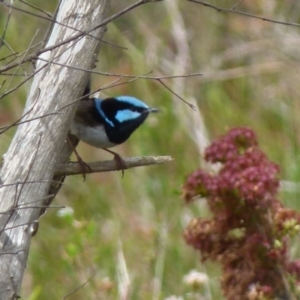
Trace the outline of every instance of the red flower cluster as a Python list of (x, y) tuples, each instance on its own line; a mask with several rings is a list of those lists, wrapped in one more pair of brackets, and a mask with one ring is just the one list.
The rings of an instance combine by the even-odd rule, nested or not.
[[(300, 214), (282, 206), (276, 198), (279, 185), (278, 173), (280, 168), (268, 159), (266, 155), (259, 149), (255, 135), (250, 128), (234, 128), (227, 134), (211, 144), (207, 149), (205, 155), (206, 162), (220, 163), (220, 168), (217, 174), (211, 174), (203, 170), (197, 170), (189, 176), (183, 188), (183, 197), (188, 202), (200, 197), (205, 197), (213, 214), (211, 219), (195, 219), (189, 225), (184, 234), (186, 242), (200, 251), (203, 259), (211, 259), (220, 262), (223, 270), (222, 287), (224, 295), (231, 300), (240, 300), (271, 299), (288, 297), (290, 292), (297, 293), (300, 276), (300, 263), (288, 261), (288, 247), (289, 237), (300, 231)], [(287, 287), (287, 282), (294, 283)]]

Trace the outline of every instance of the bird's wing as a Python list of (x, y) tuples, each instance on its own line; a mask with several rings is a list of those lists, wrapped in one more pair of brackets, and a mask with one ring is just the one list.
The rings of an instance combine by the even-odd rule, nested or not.
[(95, 108), (94, 103), (94, 99), (92, 98), (90, 99), (85, 99), (80, 101), (78, 108), (75, 115), (74, 121), (81, 124), (92, 127), (98, 126), (102, 124), (103, 123), (102, 119), (100, 115)]

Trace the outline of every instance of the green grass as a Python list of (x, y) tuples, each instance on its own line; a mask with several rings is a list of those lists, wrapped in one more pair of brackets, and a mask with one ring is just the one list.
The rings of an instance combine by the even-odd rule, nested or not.
[[(124, 157), (150, 155), (171, 155), (175, 161), (162, 165), (127, 170), (122, 180), (120, 172), (89, 175), (84, 183), (79, 175), (68, 179), (52, 205), (72, 207), (73, 214), (63, 217), (58, 215), (59, 208), (51, 208), (41, 220), (39, 231), (32, 241), (22, 292), (22, 299), (39, 300), (61, 299), (82, 285), (87, 283), (66, 299), (164, 299), (172, 295), (180, 296), (184, 299), (197, 299), (198, 291), (207, 299), (222, 299), (219, 283), (220, 270), (215, 264), (201, 262), (198, 254), (185, 244), (182, 237), (185, 227), (192, 218), (209, 214), (205, 203), (186, 206), (180, 197), (182, 185), (187, 174), (200, 167), (200, 151), (205, 145), (205, 140), (199, 138), (199, 133), (207, 132), (209, 140), (217, 137), (233, 126), (250, 126), (256, 131), (260, 144), (273, 161), (280, 164), (282, 180), (297, 184), (293, 187), (282, 190), (281, 197), (287, 206), (300, 210), (298, 181), (300, 177), (299, 158), (299, 58), (298, 28), (283, 26), (230, 14), (223, 14), (193, 3), (172, 0), (144, 5), (108, 25), (105, 40), (127, 48), (126, 50), (104, 44), (101, 49), (97, 70), (110, 73), (141, 75), (154, 71), (148, 76), (166, 76), (204, 72), (202, 77), (164, 79), (164, 83), (186, 100), (197, 104), (197, 111), (192, 110), (157, 81), (146, 79), (140, 79), (103, 91), (103, 96), (130, 94), (142, 99), (150, 105), (161, 109), (161, 113), (150, 116), (146, 122), (125, 144), (114, 149)], [(36, 30), (41, 29), (36, 42), (42, 38), (47, 22), (13, 11), (5, 41), (16, 51), (22, 52), (27, 48)], [(238, 9), (268, 17), (295, 22), (299, 20), (299, 10), (290, 17), (289, 13), (292, 7), (280, 1), (262, 1), (266, 4), (257, 5), (245, 0)], [(9, 124), (21, 115), (29, 87), (28, 84), (0, 101), (0, 118), (1, 126)], [(194, 269), (208, 274), (209, 281), (204, 290), (194, 290), (183, 282), (184, 276)], [(88, 161), (112, 158), (101, 150), (82, 144), (78, 148), (82, 157)], [(96, 75), (92, 77), (93, 90), (113, 82), (116, 78)], [(1, 154), (5, 152), (13, 135), (14, 129), (1, 135), (0, 146)], [(0, 28), (2, 33), (9, 10), (0, 10)], [(214, 1), (216, 5), (230, 8), (237, 1)], [(35, 5), (48, 5), (46, 9), (53, 12), (56, 5), (35, 0)], [(110, 14), (120, 11), (119, 3), (113, 2)], [(0, 50), (1, 58), (10, 53), (4, 45)], [(4, 85), (4, 90), (13, 87), (21, 78), (14, 78), (10, 87)], [(300, 250), (295, 246), (293, 253), (296, 257)], [(204, 123), (204, 128), (198, 127), (202, 119)], [(26, 30), (19, 23), (26, 24)], [(26, 66), (28, 73), (31, 66)], [(3, 76), (2, 80), (11, 78)]]

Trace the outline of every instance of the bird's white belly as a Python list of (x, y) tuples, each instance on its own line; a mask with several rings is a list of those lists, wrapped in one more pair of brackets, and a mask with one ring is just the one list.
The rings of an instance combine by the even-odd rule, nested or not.
[(71, 129), (71, 133), (78, 137), (80, 140), (88, 144), (98, 148), (108, 148), (116, 146), (117, 145), (111, 142), (110, 142), (106, 134), (105, 130), (103, 126), (93, 127), (88, 127), (78, 123), (72, 122)]

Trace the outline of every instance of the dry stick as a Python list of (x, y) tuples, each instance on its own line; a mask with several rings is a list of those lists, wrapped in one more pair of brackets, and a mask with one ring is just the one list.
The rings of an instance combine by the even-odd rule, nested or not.
[(163, 84), (162, 80), (158, 79), (156, 80), (160, 82), (158, 83), (160, 83), (169, 91), (174, 95), (179, 98), (179, 99), (185, 103), (191, 108), (195, 111), (196, 111), (196, 109), (195, 105), (192, 104), (183, 99), (183, 98), (176, 93), (164, 83)]
[(8, 16), (8, 18), (7, 18), (5, 26), (2, 37), (0, 41), (0, 50), (1, 48), (4, 43), (5, 37), (8, 27), (8, 26), (10, 19), (12, 11), (10, 9)]
[(4, 76), (10, 76), (21, 77), (28, 76), (26, 74), (18, 73), (19, 74), (5, 73), (0, 74)]
[(204, 74), (200, 72), (195, 73), (178, 75), (173, 75), (167, 76), (169, 75), (163, 76), (146, 76), (154, 71), (150, 71), (146, 73), (146, 75), (136, 75), (124, 74), (112, 73), (97, 71), (82, 68), (78, 67), (70, 66), (66, 64), (59, 63), (54, 61), (50, 61), (46, 59), (42, 58), (38, 58), (38, 61), (39, 60), (56, 65), (62, 66), (68, 68), (81, 71), (88, 72), (92, 74), (101, 75), (109, 77), (115, 77), (134, 78), (138, 78), (152, 80), (171, 79), (187, 77), (196, 77), (201, 76)]
[[(145, 157), (139, 157), (123, 158), (124, 164), (125, 169), (129, 169), (131, 168), (144, 166), (160, 164), (172, 161), (174, 159), (170, 156), (147, 156)], [(114, 159), (112, 160), (86, 163), (90, 170), (85, 170), (85, 174), (114, 171), (119, 171), (119, 167)], [(79, 163), (75, 162), (72, 162), (68, 164), (61, 164), (57, 166), (57, 170), (55, 172), (55, 176), (67, 176), (74, 175), (83, 174), (83, 170)]]
[(43, 13), (49, 17), (51, 18), (53, 17), (52, 14), (49, 13), (34, 5), (27, 2), (23, 0), (18, 0), (21, 2), (27, 5), (32, 8), (37, 10)]
[[(33, 42), (37, 35), (39, 30), (37, 30), (34, 35), (30, 42), (29, 46), (25, 52), (24, 53), (24, 58), (27, 55), (33, 43)], [(14, 69), (14, 73), (15, 75), (18, 72), (19, 68), (22, 68), (25, 73), (25, 76), (28, 77), (28, 74), (27, 76), (26, 71), (21, 63), (16, 67), (15, 71)], [(8, 83), (7, 89), (8, 88), (9, 88), (11, 84), (13, 79), (14, 79), (14, 75), (13, 76)]]
[(3, 80), (3, 81), (0, 86), (0, 93), (1, 91), (4, 86), (6, 82), (6, 80)]
[[(23, 55), (26, 52), (28, 52), (27, 48), (25, 51), (21, 52), (14, 52), (9, 45), (9, 44), (6, 43), (4, 39), (3, 41), (9, 49), (9, 50), (14, 53), (8, 55), (1, 58), (0, 61), (5, 60), (6, 60), (12, 56), (16, 56), (8, 63), (11, 63), (16, 59)], [(43, 42), (39, 42), (31, 46), (32, 47), (28, 50), (31, 50), (43, 44), (41, 43)]]
[(153, 0), (155, 1), (147, 0), (140, 0), (112, 16), (108, 18), (99, 24), (90, 29), (85, 32), (81, 32), (63, 41), (56, 44), (37, 51), (38, 52), (32, 53), (34, 54), (29, 55), (20, 62), (7, 65), (1, 68), (0, 69), (0, 73), (1, 73), (15, 67), (21, 63), (24, 63), (32, 60), (33, 59), (37, 59), (39, 55), (48, 51), (50, 51), (77, 39), (81, 38), (84, 36), (89, 34), (97, 29), (98, 29), (106, 25), (117, 18), (118, 18), (123, 15), (139, 6), (140, 6), (149, 2), (154, 2), (163, 1), (161, 0)]
[(233, 10), (239, 5), (246, 0), (241, 0), (235, 4), (231, 7), (231, 10)]
[[(140, 79), (152, 80), (169, 79), (173, 79), (185, 77), (196, 77), (204, 75), (201, 72), (188, 74), (164, 76), (156, 76), (138, 75), (120, 74), (103, 72), (90, 70), (77, 67), (73, 67), (68, 65), (59, 63), (41, 58), (38, 59), (44, 61), (50, 64), (50, 63), (70, 68), (86, 72), (88, 72), (91, 74), (101, 75), (111, 77), (130, 78), (137, 79), (142, 78)], [(15, 91), (17, 89), (24, 84), (34, 76), (37, 72), (35, 72), (32, 74), (18, 85), (12, 89), (4, 93), (0, 96), (0, 99)], [(2, 75), (12, 75), (14, 74), (10, 74), (2, 73)], [(92, 94), (98, 91), (102, 90), (102, 88), (93, 92)], [(152, 71), (145, 73), (147, 74), (152, 73)], [(22, 74), (17, 74), (18, 76), (22, 76)]]
[[(26, 121), (20, 121), (31, 111), (28, 111), (19, 119), (10, 125), (9, 126), (0, 128), (3, 131), (0, 131), (0, 135), (2, 134), (11, 128), (15, 126), (16, 126), (30, 122), (36, 120), (46, 117), (59, 114), (59, 112), (54, 112), (42, 115), (43, 116), (38, 116), (34, 118), (25, 120)], [(0, 166), (1, 168), (1, 163)], [(32, 108), (31, 109), (32, 111)]]
[[(68, 25), (64, 24), (53, 19), (54, 18), (45, 17), (35, 13), (22, 9), (7, 3), (4, 3), (4, 5), (10, 8), (35, 17), (55, 23), (62, 26), (73, 30), (77, 32), (79, 32), (85, 34), (85, 32)], [(100, 41), (103, 41), (92, 35), (87, 33), (86, 35), (94, 38)]]
[(238, 11), (234, 9), (228, 9), (219, 7), (203, 1), (195, 0), (188, 0), (189, 2), (193, 2), (204, 6), (212, 8), (218, 11), (219, 12), (228, 13), (232, 13), (241, 15), (257, 19), (264, 21), (273, 23), (278, 24), (292, 26), (300, 27), (300, 24), (298, 23), (285, 22), (272, 19), (264, 17), (262, 17), (248, 13), (240, 11)]
[[(202, 73), (191, 73), (193, 74), (178, 75), (162, 76), (156, 77), (152, 77), (144, 75), (139, 76), (135, 75), (121, 75), (124, 77), (120, 77), (120, 78), (113, 82), (108, 84), (107, 85), (95, 90), (88, 95), (98, 92), (115, 87), (125, 84), (130, 83), (138, 79), (146, 79), (159, 81), (165, 88), (181, 100), (188, 105), (194, 110), (196, 110), (196, 107), (192, 104), (188, 102), (181, 97), (177, 94), (165, 84), (160, 80), (165, 79), (172, 79), (188, 77), (202, 76), (204, 74)], [(118, 81), (119, 81), (123, 78), (130, 78), (132, 77), (133, 78), (124, 82), (118, 83)], [(146, 74), (152, 73), (152, 71), (151, 71)]]
[[(160, 81), (160, 79), (171, 79), (185, 77), (190, 77), (201, 76), (204, 74), (200, 73), (195, 73), (191, 74), (167, 76), (153, 77), (148, 76), (146, 75), (152, 72), (152, 70), (144, 75), (131, 75), (111, 74), (107, 76), (119, 76), (121, 77), (114, 81), (113, 82), (103, 86), (100, 88), (93, 91), (88, 94), (87, 94), (60, 108), (57, 110), (61, 110), (71, 105), (72, 105), (85, 97), (107, 89), (109, 89), (135, 81), (138, 79), (144, 79), (155, 80)], [(174, 94), (180, 99), (187, 104), (193, 109), (195, 110), (195, 106), (185, 101), (183, 98), (176, 94), (169, 88), (163, 83), (161, 82), (170, 92)], [(132, 79), (119, 83), (119, 81), (124, 78), (130, 78)], [(99, 73), (97, 72), (90, 71), (88, 72), (95, 73)]]
[[(66, 47), (66, 49), (59, 54), (54, 57), (51, 61), (47, 60), (46, 61), (47, 63), (42, 66), (39, 70), (35, 70), (35, 72), (29, 76), (19, 84), (13, 88), (11, 90), (7, 91), (0, 96), (0, 99), (4, 97), (18, 89), (18, 88), (24, 84), (29, 80), (36, 74), (44, 68), (51, 64), (52, 63), (54, 63), (54, 60), (58, 58), (62, 55), (70, 48), (74, 45), (72, 44), (69, 45), (71, 46)], [(30, 46), (26, 51), (22, 52), (26, 54), (31, 48)], [(88, 72), (88, 70), (86, 69), (82, 69), (82, 71)], [(20, 67), (22, 65), (20, 61), (19, 64)], [(62, 66), (64, 66), (63, 63)]]
[[(40, 71), (47, 66), (52, 63), (54, 63), (54, 60), (61, 56), (62, 55), (70, 48), (74, 45), (72, 44), (66, 48), (63, 52), (53, 58), (52, 59), (51, 61), (47, 60), (45, 61), (48, 62), (44, 65), (38, 70), (37, 70), (14, 88), (4, 93), (0, 96), (0, 99), (6, 96), (14, 91), (24, 84), (29, 80), (36, 74)], [(31, 47), (32, 41), (31, 43), (26, 51), (22, 53), (26, 53), (24, 55), (25, 58), (27, 52), (33, 47)], [(83, 69), (78, 69), (87, 72), (88, 72), (91, 70)], [(7, 130), (12, 127), (10, 125), (8, 128), (6, 126), (5, 131)], [(35, 118), (33, 119), (35, 119), (47, 116), (46, 115), (43, 115), (43, 116)], [(69, 66), (61, 64), (60, 65), (67, 67)], [(19, 63), (19, 67), (22, 65), (20, 61)], [(24, 123), (30, 121), (28, 120), (26, 121), (22, 123)], [(52, 112), (51, 114), (47, 114), (48, 117), (48, 115), (52, 115)], [(1, 135), (4, 132), (0, 132)], [(32, 40), (33, 41), (34, 37)], [(66, 27), (68, 27), (67, 25)], [(32, 118), (31, 120), (33, 120)], [(20, 124), (19, 122), (18, 124)]]
[(39, 70), (34, 72), (34, 73), (30, 75), (24, 80), (20, 83), (11, 89), (5, 92), (1, 95), (0, 96), (0, 100), (11, 93), (13, 93), (15, 91), (24, 84), (29, 81), (32, 77), (46, 66), (48, 66), (46, 65), (44, 66), (42, 66)]
[[(0, 58), (0, 62), (1, 61), (5, 60), (11, 57), (12, 56), (16, 56), (20, 54), (18, 52), (14, 52), (14, 53), (9, 54), (6, 56)], [(5, 43), (5, 40), (2, 40), (3, 43)], [(17, 58), (18, 57), (14, 58), (13, 59), (13, 60)], [(8, 46), (9, 48), (9, 45)]]
[[(67, 40), (60, 43), (43, 49), (38, 51), (33, 55), (29, 55), (23, 58), (20, 62), (9, 65), (9, 64), (2, 68), (0, 68), (0, 73), (20, 65), (30, 60), (37, 58), (38, 55), (45, 52), (49, 50), (55, 49), (57, 47), (75, 39), (78, 37), (82, 37), (86, 34), (90, 36), (89, 32), (91, 32), (96, 29), (100, 27), (105, 25), (114, 19), (122, 15), (126, 12), (142, 4), (149, 2), (157, 2), (163, 0), (153, 0), (155, 1), (147, 0), (143, 0), (145, 1), (140, 1), (133, 5), (114, 15), (92, 29), (87, 32), (80, 31), (77, 35)], [(158, 77), (153, 77), (143, 76), (140, 78), (149, 79), (172, 78), (181, 77), (201, 76), (203, 73), (197, 73), (193, 74), (181, 75), (170, 76)], [(86, 71), (91, 73), (104, 75), (109, 76), (135, 77), (137, 75), (131, 75), (113, 74), (100, 72), (89, 70), (82, 69), (78, 68), (83, 71)], [(10, 93), (14, 91), (20, 86), (30, 79), (35, 73), (25, 80), (15, 88), (3, 94), (0, 99)], [(67, 27), (69, 27), (63, 24), (59, 24)], [(66, 67), (71, 67), (67, 65), (63, 65)], [(45, 59), (39, 58), (41, 61)], [(46, 62), (50, 63), (49, 61), (45, 60)], [(56, 63), (56, 64), (61, 65), (63, 64)], [(52, 63), (55, 63), (53, 60), (52, 59)]]
[(46, 14), (49, 17), (45, 17), (17, 7), (7, 3), (5, 3), (6, 6), (15, 10), (31, 15), (35, 17), (40, 18), (44, 20), (49, 21), (56, 24), (60, 25), (73, 30), (80, 33), (86, 34), (86, 35), (96, 39), (106, 44), (112, 45), (112, 46), (123, 49), (127, 49), (127, 48), (119, 46), (110, 42), (105, 41), (94, 36), (90, 34), (73, 27), (57, 21), (54, 18), (53, 20), (53, 16), (33, 5), (24, 1), (20, 0), (20, 2), (22, 2), (27, 5), (32, 7)]
[[(4, 129), (1, 131), (0, 130), (0, 135), (2, 134), (14, 126), (21, 124), (23, 122), (20, 122), (22, 119), (32, 111), (39, 98), (40, 94), (40, 90), (38, 90), (39, 92), (38, 96), (36, 100), (33, 104), (31, 108), (22, 116), (16, 121), (10, 125), (6, 127), (2, 128), (0, 128), (0, 129)], [(24, 124), (27, 121), (23, 121)], [(1, 169), (1, 164), (0, 167)]]
[(78, 287), (76, 288), (65, 296), (64, 296), (63, 300), (67, 299), (67, 298), (75, 293), (81, 289), (95, 276), (95, 272), (93, 272), (93, 274), (82, 284)]

